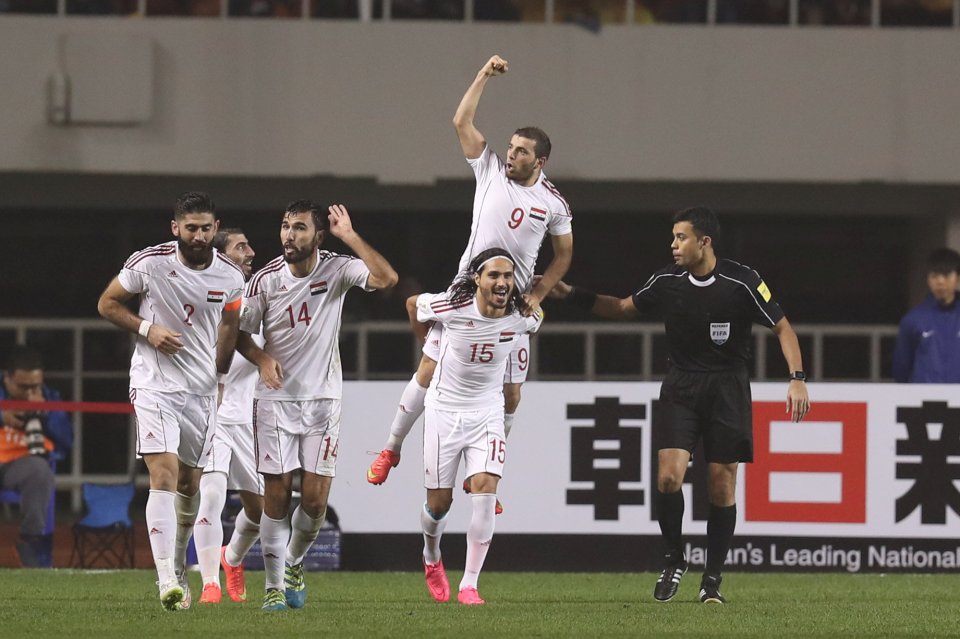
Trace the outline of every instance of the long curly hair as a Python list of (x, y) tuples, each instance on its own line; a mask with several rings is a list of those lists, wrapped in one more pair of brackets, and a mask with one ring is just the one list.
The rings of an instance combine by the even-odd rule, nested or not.
[[(466, 270), (458, 274), (450, 286), (450, 303), (455, 305), (469, 301), (476, 295), (478, 288), (475, 277), (481, 273), (486, 262), (492, 258), (501, 257), (506, 259), (515, 264), (513, 257), (504, 249), (496, 247), (478, 253), (471, 261)], [(506, 310), (508, 314), (524, 309), (526, 304), (515, 283), (508, 299)]]

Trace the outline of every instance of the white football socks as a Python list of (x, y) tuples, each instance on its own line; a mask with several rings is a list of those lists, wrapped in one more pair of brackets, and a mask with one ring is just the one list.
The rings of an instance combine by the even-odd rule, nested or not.
[(459, 586), (459, 590), (469, 587), (476, 588), (479, 576), (493, 536), (495, 525), (495, 515), (496, 495), (489, 493), (475, 493), (470, 495), (473, 501), (473, 508), (471, 520), (467, 532), (467, 547), (464, 574)]
[(260, 524), (249, 519), (245, 510), (241, 509), (236, 518), (234, 531), (224, 553), (225, 562), (232, 566), (240, 565), (247, 553), (260, 537)]
[(415, 374), (404, 389), (393, 421), (390, 428), (390, 433), (385, 448), (396, 453), (400, 452), (403, 442), (417, 420), (424, 411), (424, 400), (427, 389), (419, 385)]
[(446, 525), (445, 514), (439, 518), (435, 518), (434, 514), (430, 510), (425, 502), (420, 514), (424, 542), (423, 558), (426, 564), (435, 564), (441, 560), (440, 543), (442, 535)]
[(288, 545), (286, 562), (291, 566), (295, 566), (301, 563), (310, 547), (316, 539), (326, 517), (326, 510), (316, 519), (309, 517), (303, 509), (302, 505), (298, 505), (291, 518), (291, 533)]
[(150, 489), (145, 510), (147, 528), (152, 552), (158, 575), (158, 579), (161, 585), (175, 578), (173, 566), (173, 561), (176, 520), (174, 505), (174, 492)]
[(174, 566), (176, 571), (183, 572), (185, 568), (186, 549), (193, 532), (193, 527), (196, 520), (200, 502), (199, 490), (195, 495), (190, 496), (177, 492), (174, 501), (177, 522), (174, 555)]
[(200, 503), (193, 529), (194, 538), (203, 584), (213, 583), (219, 585), (220, 560), (220, 551), (223, 541), (223, 530), (221, 516), (226, 499), (227, 485), (227, 475), (221, 472), (209, 472), (202, 475), (200, 481)]
[(261, 518), (260, 526), (261, 536), (261, 546), (263, 555), (265, 574), (265, 589), (275, 589), (284, 590), (284, 574), (286, 555), (286, 548), (290, 535), (290, 525), (287, 518), (276, 520), (269, 517), (264, 513)]

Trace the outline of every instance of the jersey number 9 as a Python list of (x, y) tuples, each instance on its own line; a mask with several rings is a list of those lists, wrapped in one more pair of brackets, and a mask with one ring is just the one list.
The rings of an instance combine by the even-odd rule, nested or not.
[(510, 220), (508, 222), (508, 227), (513, 230), (517, 229), (522, 222), (525, 216), (525, 211), (521, 208), (515, 208), (512, 212), (510, 216)]

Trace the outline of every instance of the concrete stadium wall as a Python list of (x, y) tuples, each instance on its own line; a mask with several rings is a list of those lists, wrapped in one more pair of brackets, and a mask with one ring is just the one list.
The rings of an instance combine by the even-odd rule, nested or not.
[[(495, 51), (511, 60), (511, 74), (490, 84), (481, 106), (478, 124), (500, 150), (514, 127), (536, 122), (551, 134), (557, 150), (547, 169), (552, 178), (584, 180), (658, 180), (946, 183), (960, 182), (960, 131), (954, 120), (960, 109), (960, 83), (953, 81), (960, 43), (954, 31), (912, 30), (669, 27), (609, 27), (596, 35), (570, 25), (489, 25), (283, 21), (18, 17), (0, 16), (0, 171), (243, 176), (370, 176), (382, 183), (428, 184), (436, 180), (470, 177), (449, 123), (459, 99), (478, 67)], [(62, 37), (84, 33), (101, 37), (135, 34), (153, 41), (151, 116), (138, 126), (53, 126), (46, 122), (46, 81), (62, 64)], [(115, 90), (116, 100), (130, 98)]]

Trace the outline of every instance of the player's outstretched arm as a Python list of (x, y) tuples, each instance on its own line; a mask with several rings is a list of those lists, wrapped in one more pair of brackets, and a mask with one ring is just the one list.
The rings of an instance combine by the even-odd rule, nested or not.
[(393, 287), (398, 282), (398, 274), (384, 257), (357, 234), (353, 227), (348, 211), (343, 205), (335, 204), (328, 207), (331, 234), (342, 241), (363, 261), (370, 273), (367, 282), (367, 288), (379, 290)]
[[(784, 317), (771, 329), (778, 338), (789, 372), (798, 371), (803, 371), (802, 357), (798, 339), (788, 320)], [(799, 422), (810, 411), (810, 402), (806, 382), (799, 380), (791, 380), (789, 384), (786, 405), (786, 411), (794, 422)]]
[(136, 295), (128, 291), (120, 284), (119, 278), (115, 277), (108, 285), (101, 295), (98, 302), (98, 311), (101, 316), (120, 328), (133, 333), (139, 333), (145, 337), (150, 345), (167, 355), (175, 354), (183, 348), (183, 344), (178, 338), (182, 335), (158, 324), (152, 324), (130, 310), (125, 304)]
[(635, 319), (640, 316), (632, 297), (618, 298), (611, 296), (597, 294), (582, 288), (575, 287), (561, 280), (550, 290), (548, 297), (565, 301), (569, 304), (603, 318), (615, 320), (626, 320)]
[(491, 77), (502, 75), (508, 71), (508, 62), (497, 55), (493, 55), (482, 67), (462, 98), (454, 117), (453, 122), (465, 156), (469, 159), (478, 158), (483, 151), (487, 141), (475, 125), (474, 122), (479, 102), (487, 81)]

